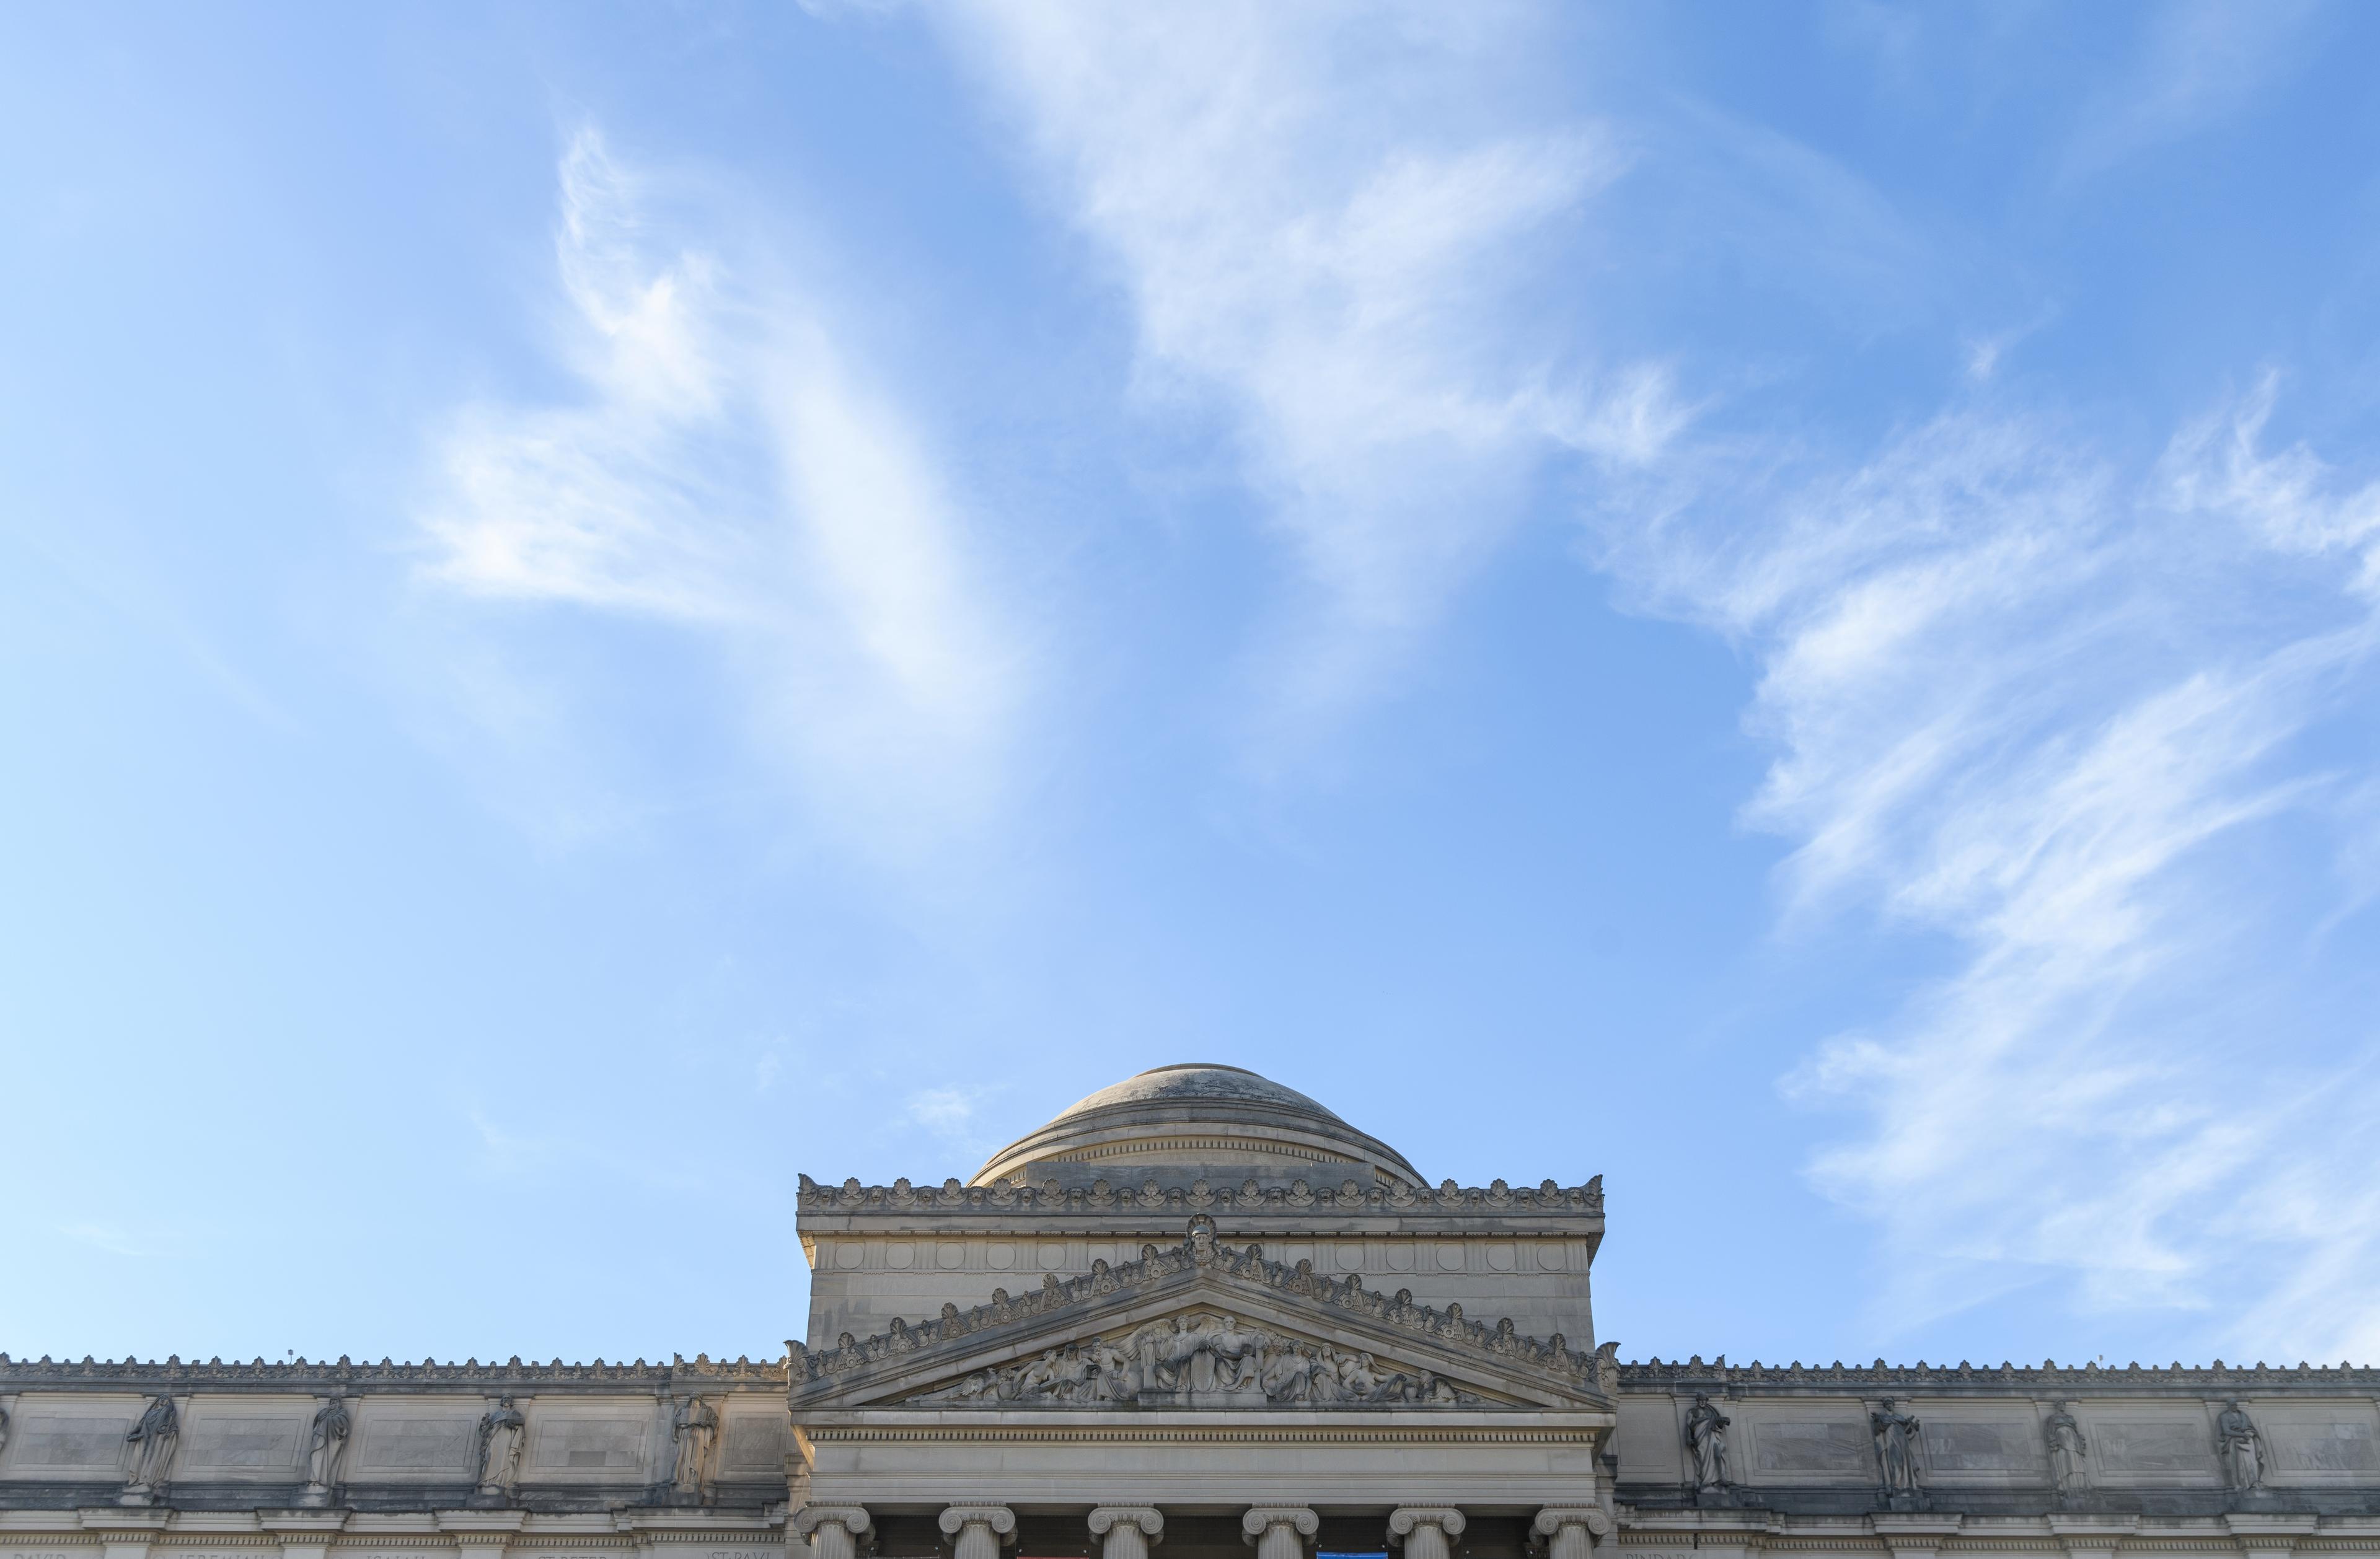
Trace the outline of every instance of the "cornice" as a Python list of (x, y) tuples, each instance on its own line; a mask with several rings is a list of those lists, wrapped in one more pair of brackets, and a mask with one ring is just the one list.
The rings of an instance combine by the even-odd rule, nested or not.
[(793, 1375), (790, 1390), (796, 1406), (819, 1387), (905, 1356), (978, 1335), (993, 1335), (1136, 1288), (1150, 1288), (1194, 1273), (1290, 1296), (1390, 1325), (1458, 1350), (1468, 1349), (1497, 1360), (1531, 1366), (1574, 1390), (1596, 1393), (1609, 1351), (1586, 1356), (1570, 1350), (1562, 1335), (1544, 1340), (1520, 1334), (1510, 1318), (1500, 1318), (1493, 1325), (1466, 1319), (1459, 1302), (1441, 1310), (1415, 1302), (1408, 1288), (1388, 1295), (1364, 1287), (1359, 1274), (1334, 1280), (1317, 1274), (1310, 1260), (1291, 1266), (1265, 1259), (1258, 1244), (1240, 1249), (1213, 1241), (1211, 1219), (1194, 1217), (1190, 1235), (1170, 1250), (1145, 1244), (1140, 1260), (1115, 1265), (1098, 1260), (1087, 1274), (1066, 1279), (1046, 1274), (1040, 1287), (1014, 1299), (1002, 1287), (989, 1302), (965, 1311), (946, 1303), (940, 1317), (912, 1325), (897, 1318), (889, 1331), (861, 1340), (845, 1332), (833, 1349), (811, 1350), (789, 1341)]
[(2380, 1368), (2350, 1366), (2229, 1366), (2218, 1360), (2209, 1366), (2058, 1366), (2053, 1360), (2039, 1366), (1927, 1365), (1923, 1360), (1912, 1366), (1833, 1364), (1823, 1366), (1707, 1363), (1696, 1357), (1686, 1361), (1619, 1362), (1616, 1367), (1617, 1388), (1624, 1394), (1735, 1388), (1755, 1391), (1861, 1391), (1881, 1396), (1910, 1392), (2007, 1392), (2082, 1396), (2168, 1391), (2210, 1394), (2242, 1391), (2301, 1390), (2380, 1392)]
[(43, 1386), (155, 1391), (215, 1386), (304, 1394), (370, 1390), (393, 1386), (503, 1392), (576, 1387), (636, 1388), (664, 1391), (673, 1387), (782, 1389), (789, 1379), (786, 1362), (674, 1357), (668, 1362), (592, 1363), (526, 1363), (517, 1358), (500, 1362), (356, 1362), (343, 1356), (335, 1361), (183, 1361), (174, 1356), (164, 1361), (123, 1360), (20, 1360), (0, 1352), (0, 1390), (37, 1389)]
[(801, 1435), (816, 1444), (1591, 1444), (1609, 1425), (1608, 1417), (1575, 1428), (1442, 1426), (1406, 1420), (1390, 1423), (1322, 1426), (1091, 1426), (963, 1425), (946, 1422), (903, 1426), (803, 1426)]
[(1512, 1188), (1500, 1178), (1486, 1188), (1465, 1188), (1450, 1179), (1436, 1189), (1362, 1184), (1354, 1178), (1318, 1189), (1303, 1178), (1266, 1181), (1251, 1178), (1237, 1186), (1212, 1187), (1206, 1179), (1167, 1184), (1149, 1178), (1135, 1188), (1099, 1180), (1067, 1186), (1053, 1178), (1028, 1185), (968, 1186), (953, 1177), (937, 1187), (916, 1188), (905, 1177), (889, 1186), (868, 1186), (852, 1178), (838, 1186), (822, 1184), (803, 1174), (798, 1181), (797, 1208), (802, 1215), (854, 1217), (924, 1214), (986, 1216), (1105, 1216), (1122, 1214), (1231, 1214), (1236, 1217), (1304, 1218), (1312, 1215), (1450, 1216), (1490, 1220), (1516, 1216), (1550, 1217), (1599, 1228), (1605, 1209), (1601, 1176), (1567, 1189), (1549, 1179), (1536, 1188)]

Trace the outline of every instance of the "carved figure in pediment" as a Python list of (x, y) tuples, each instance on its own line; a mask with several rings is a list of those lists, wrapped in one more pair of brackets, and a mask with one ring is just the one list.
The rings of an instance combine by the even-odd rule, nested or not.
[(1346, 1397), (1360, 1401), (1371, 1400), (1385, 1382), (1368, 1351), (1340, 1355), (1337, 1360), (1336, 1374)]
[(1368, 1353), (1272, 1334), (1230, 1312), (1176, 1314), (1151, 1321), (1116, 1338), (1091, 1337), (1050, 1348), (1016, 1364), (976, 1371), (922, 1399), (978, 1406), (1011, 1404), (1167, 1407), (1419, 1405), (1450, 1406), (1475, 1401), (1451, 1382), (1428, 1371), (1405, 1371), (1384, 1365)]
[(2253, 1491), (2262, 1485), (2265, 1474), (2265, 1448), (2261, 1432), (2236, 1398), (2228, 1400), (2216, 1420), (2216, 1431), (2218, 1453), (2228, 1487), (2236, 1491)]
[(1684, 1423), (1684, 1436), (1693, 1462), (1694, 1483), (1697, 1490), (1724, 1488), (1730, 1483), (1728, 1430), (1732, 1420), (1718, 1411), (1706, 1394), (1697, 1396)]
[(179, 1434), (178, 1412), (171, 1396), (160, 1395), (150, 1401), (139, 1420), (125, 1437), (128, 1443), (135, 1447), (135, 1468), (124, 1492), (127, 1495), (152, 1495), (166, 1482)]
[(2080, 1493), (2088, 1487), (2087, 1444), (2070, 1403), (2060, 1401), (2045, 1424), (2045, 1438), (2055, 1485), (2061, 1494)]

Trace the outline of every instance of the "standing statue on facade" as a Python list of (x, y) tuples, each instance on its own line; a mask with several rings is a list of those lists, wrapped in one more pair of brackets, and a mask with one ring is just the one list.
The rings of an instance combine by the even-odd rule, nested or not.
[(2071, 1409), (2071, 1403), (2060, 1401), (2045, 1424), (2045, 1439), (2055, 1486), (2061, 1495), (2082, 1492), (2088, 1487), (2087, 1444)]
[(704, 1498), (708, 1496), (707, 1478), (711, 1450), (719, 1430), (719, 1419), (716, 1410), (700, 1397), (690, 1397), (680, 1403), (674, 1412), (672, 1428), (676, 1452), (673, 1483), (675, 1493), (681, 1497)]
[(2216, 1429), (2218, 1454), (2229, 1489), (2245, 1493), (2262, 1487), (2265, 1472), (2265, 1450), (2261, 1432), (2236, 1398), (2228, 1400), (2216, 1419)]
[(178, 1413), (171, 1396), (162, 1395), (152, 1399), (137, 1423), (125, 1436), (128, 1443), (137, 1447), (133, 1473), (124, 1491), (126, 1498), (152, 1498), (166, 1481), (179, 1433)]
[(326, 1398), (312, 1419), (308, 1493), (325, 1496), (337, 1480), (339, 1469), (348, 1444), (352, 1421), (343, 1396)]
[(516, 1480), (526, 1420), (511, 1396), (503, 1396), (496, 1408), (482, 1415), (478, 1432), (478, 1486), (481, 1496), (507, 1495)]
[(1880, 1409), (1871, 1413), (1871, 1428), (1878, 1458), (1883, 1491), (1888, 1498), (1912, 1498), (1921, 1493), (1918, 1477), (1917, 1439), (1920, 1424), (1914, 1417), (1897, 1409), (1893, 1398), (1883, 1398)]
[(1724, 1489), (1730, 1482), (1727, 1432), (1732, 1420), (1719, 1412), (1706, 1395), (1698, 1395), (1685, 1420), (1684, 1434), (1693, 1465), (1696, 1491)]

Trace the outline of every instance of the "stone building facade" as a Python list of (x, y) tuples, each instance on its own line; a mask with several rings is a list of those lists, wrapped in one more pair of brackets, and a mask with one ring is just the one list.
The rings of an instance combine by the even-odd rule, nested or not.
[(1776, 1368), (1622, 1361), (1594, 1333), (1589, 1275), (1605, 1224), (1601, 1184), (1432, 1188), (1400, 1154), (1303, 1096), (1236, 1068), (1175, 1066), (1095, 1094), (994, 1158), (967, 1184), (800, 1185), (797, 1230), (814, 1277), (806, 1335), (777, 1360), (572, 1365), (21, 1362), (0, 1355), (0, 1559), (1145, 1559), (1160, 1543), (1175, 1558), (1617, 1559), (1618, 1554), (2035, 1555), (2094, 1559), (2173, 1554), (2380, 1553), (2380, 1372), (2354, 1369)]

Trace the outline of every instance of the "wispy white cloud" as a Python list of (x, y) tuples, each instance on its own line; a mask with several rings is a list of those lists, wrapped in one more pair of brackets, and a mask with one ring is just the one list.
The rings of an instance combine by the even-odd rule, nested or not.
[(1631, 364), (1595, 373), (1561, 369), (1523, 303), (1547, 282), (1562, 223), (1628, 165), (1627, 148), (1594, 124), (1469, 123), (1447, 110), (1448, 86), (1487, 51), (1514, 47), (1512, 32), (1427, 9), (1339, 18), (1292, 7), (1247, 6), (1212, 10), (982, 7), (971, 12), (961, 51), (1022, 119), (1060, 207), (1113, 264), (1134, 310), (1143, 394), (1166, 404), (1211, 395), (1227, 410), (1249, 481), (1313, 589), (1272, 684), (1306, 713), (1364, 689), (1516, 521), (1532, 464), (1570, 446), (1615, 463), (1645, 460), (1674, 427), (1658, 369)]
[(2282, 818), (2349, 811), (2354, 792), (2306, 747), (2369, 721), (2354, 701), (2376, 641), (2368, 562), (2380, 509), (2370, 488), (2345, 492), (2308, 450), (2260, 453), (2270, 387), (2240, 408), (2183, 431), (2155, 472), (2126, 479), (2081, 436), (2046, 423), (1949, 417), (1900, 439), (1855, 471), (1815, 474), (1788, 495), (1720, 484), (1704, 531), (1691, 514), (1653, 528), (1621, 516), (1603, 532), (1604, 558), (1655, 609), (1706, 622), (1752, 647), (1762, 670), (1751, 720), (1777, 755), (1747, 819), (1794, 842), (1784, 877), (1799, 914), (1850, 908), (1945, 943), (1951, 968), (1866, 1032), (1835, 1039), (1795, 1071), (1792, 1091), (1856, 1106), (1870, 1125), (1813, 1165), (1818, 1185), (1879, 1222), (1895, 1277), (1874, 1323), (1924, 1320), (2046, 1275), (2067, 1275), (2095, 1306), (2231, 1307), (2210, 1338), (2328, 1354), (2377, 1335), (2380, 1305), (2301, 1302), (2345, 1264), (2369, 1279), (2376, 1252), (2357, 1224), (2270, 1216), (2308, 1186), (2329, 1185), (2349, 1201), (2380, 1196), (2380, 1180), (2352, 1145), (2380, 1107), (2358, 1045), (2380, 1045), (2374, 1032), (2238, 1040), (2297, 1009), (2302, 943), (2322, 913), (2319, 879), (2278, 895), (2266, 869)]
[(557, 271), (564, 308), (557, 350), (577, 390), (566, 399), (480, 403), (463, 408), (438, 443), (436, 489), (420, 512), (427, 581), (467, 598), (562, 606), (671, 624), (712, 640), (751, 682), (757, 729), (849, 820), (908, 829), (979, 805), (991, 786), (1026, 686), (1026, 655), (925, 441), (886, 390), (855, 368), (824, 322), (827, 312), (762, 253), (726, 254), (706, 244), (701, 211), (613, 155), (589, 129), (576, 135), (561, 163)]
[[(2369, 1291), (2380, 1251), (2320, 1219), (2309, 1188), (2335, 1185), (2344, 1206), (2380, 1193), (2352, 1146), (2377, 1106), (2351, 1022), (2244, 1046), (2304, 997), (2283, 973), (2320, 934), (2322, 890), (2268, 894), (2258, 853), (2309, 818), (2349, 839), (2371, 808), (2322, 750), (2364, 739), (2351, 690), (2368, 683), (2375, 500), (2302, 449), (2264, 453), (2270, 391), (2182, 433), (2153, 471), (2053, 418), (1948, 413), (1858, 456), (1815, 454), (1775, 434), (1722, 435), (1675, 359), (1611, 361), (1585, 307), (1546, 332), (1532, 288), (1584, 252), (1620, 270), (1736, 257), (1855, 334), (1925, 317), (1954, 262), (1865, 180), (1787, 137), (1691, 106), (1649, 127), (1526, 110), (1506, 54), (1526, 25), (1477, 33), (1437, 12), (1365, 18), (1352, 41), (1328, 15), (1276, 7), (1232, 14), (1003, 9), (969, 13), (964, 50), (1019, 117), (1057, 205), (1113, 266), (1132, 309), (1144, 395), (1211, 398), (1228, 411), (1245, 473), (1316, 590), (1286, 682), (1299, 713), (1362, 691), (1519, 521), (1524, 492), (1558, 452), (1587, 458), (1593, 556), (1640, 608), (1702, 624), (1742, 646), (1759, 670), (1748, 722), (1775, 755), (1744, 818), (1791, 843), (1781, 878), (1788, 934), (1827, 916), (1866, 917), (1943, 971), (1864, 1031), (1813, 1048), (1790, 1086), (1856, 1111), (1864, 1124), (1812, 1165), (1818, 1185), (1876, 1220), (1893, 1285), (1873, 1323), (1888, 1329), (2052, 1275), (2096, 1306), (2224, 1306), (2206, 1335), (2330, 1351), (2380, 1325), (2380, 1309), (2353, 1299), (2287, 1309), (2285, 1296)], [(2161, 14), (2139, 74), (2101, 103), (2076, 155), (2092, 169), (2241, 110), (2289, 64), (2303, 21), (2184, 6)], [(1612, 187), (1635, 169), (1658, 191), (1616, 211)], [(1976, 344), (1969, 374), (1989, 380), (2011, 335)], [(1601, 232), (1634, 215), (1658, 230)]]

